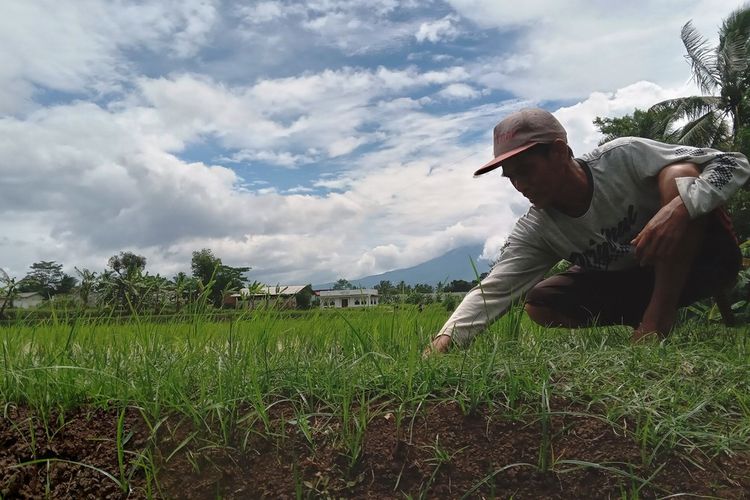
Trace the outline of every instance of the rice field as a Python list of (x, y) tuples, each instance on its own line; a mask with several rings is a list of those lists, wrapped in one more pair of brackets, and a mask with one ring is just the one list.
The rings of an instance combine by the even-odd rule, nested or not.
[(717, 324), (684, 321), (666, 341), (631, 346), (627, 328), (545, 329), (531, 323), (518, 308), (513, 310), (468, 348), (423, 359), (422, 350), (450, 314), (442, 307), (415, 308), (401, 304), (357, 310), (317, 310), (294, 316), (272, 309), (254, 311), (231, 321), (212, 321), (200, 314), (158, 323), (136, 317), (125, 323), (92, 318), (0, 327), (2, 358), (0, 365), (0, 495), (4, 498), (588, 498), (662, 498), (690, 495), (712, 498), (750, 498), (750, 346), (747, 327), (729, 329)]

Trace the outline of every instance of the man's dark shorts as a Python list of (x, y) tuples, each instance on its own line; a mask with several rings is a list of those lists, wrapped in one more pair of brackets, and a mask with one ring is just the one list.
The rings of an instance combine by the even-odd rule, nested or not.
[[(654, 267), (643, 267), (621, 271), (586, 271), (577, 266), (573, 266), (567, 271), (553, 276), (540, 282), (526, 294), (526, 303), (554, 310), (579, 324), (606, 325), (621, 324), (635, 326), (639, 324), (651, 297), (654, 280)], [(704, 298), (711, 297), (734, 284), (742, 261), (741, 253), (726, 213), (721, 209), (708, 214), (709, 219), (703, 244), (695, 261), (680, 299), (680, 307), (685, 306)]]

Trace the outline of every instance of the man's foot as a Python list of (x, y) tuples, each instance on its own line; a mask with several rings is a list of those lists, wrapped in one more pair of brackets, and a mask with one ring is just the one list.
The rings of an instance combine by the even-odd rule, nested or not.
[(635, 344), (658, 340), (663, 337), (659, 332), (652, 330), (646, 329), (642, 329), (639, 324), (639, 327), (634, 329), (631, 336), (631, 343)]
[(631, 338), (631, 343), (636, 343), (654, 340), (662, 340), (667, 338), (674, 325), (674, 320), (670, 319), (659, 322), (652, 322), (642, 321), (633, 331)]

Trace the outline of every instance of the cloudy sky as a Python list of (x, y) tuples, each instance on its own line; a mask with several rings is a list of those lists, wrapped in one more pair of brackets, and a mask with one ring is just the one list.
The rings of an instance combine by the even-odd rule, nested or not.
[(723, 18), (740, 4), (735, 1), (709, 0), (610, 1), (400, 0), (221, 1), (217, 0), (2, 0), (0, 12), (0, 267), (20, 278), (35, 260), (56, 260), (72, 273), (74, 266), (103, 270), (109, 256), (128, 249), (148, 257), (148, 271), (168, 276), (189, 270), (192, 251), (210, 247), (226, 264), (252, 266), (250, 278), (269, 283), (312, 283), (364, 276), (419, 263), (464, 245), (484, 243), (486, 256), (492, 257), (527, 204), (497, 172), (474, 180), (472, 171), (491, 158), (491, 128), (507, 113), (530, 104), (552, 110), (568, 129), (573, 152), (584, 152), (600, 140), (591, 122), (597, 116), (620, 116), (671, 97), (696, 93), (678, 33), (689, 19), (712, 41)]

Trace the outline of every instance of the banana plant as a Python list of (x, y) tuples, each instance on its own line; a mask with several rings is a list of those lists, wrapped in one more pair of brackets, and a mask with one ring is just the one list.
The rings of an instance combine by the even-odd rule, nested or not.
[(4, 320), (8, 319), (5, 312), (7, 307), (11, 304), (13, 300), (17, 295), (17, 283), (15, 279), (11, 277), (0, 267), (0, 320)]

